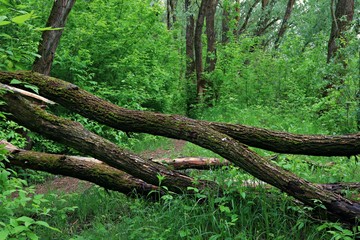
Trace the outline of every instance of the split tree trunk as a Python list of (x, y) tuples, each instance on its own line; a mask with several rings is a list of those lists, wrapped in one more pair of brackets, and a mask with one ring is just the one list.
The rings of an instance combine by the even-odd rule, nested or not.
[[(72, 84), (57, 79), (44, 76), (36, 73), (24, 72), (20, 73), (0, 73), (0, 81), (7, 83), (15, 78), (38, 86), (41, 94), (84, 116), (123, 131), (143, 132), (178, 139), (186, 140), (205, 148), (209, 149), (235, 164), (257, 178), (276, 187), (308, 205), (316, 206), (314, 199), (321, 201), (329, 213), (334, 215), (339, 220), (354, 224), (360, 216), (360, 204), (349, 200), (322, 187), (300, 178), (294, 174), (283, 169), (261, 157), (240, 142), (225, 134), (218, 131), (207, 123), (190, 119), (177, 115), (167, 115), (148, 112), (134, 111), (121, 108), (92, 95)], [(65, 143), (105, 161), (110, 165), (116, 166), (137, 177), (144, 179), (155, 186), (158, 182), (155, 175), (159, 173), (168, 177), (168, 181), (163, 183), (177, 191), (176, 184), (181, 188), (186, 187), (192, 179), (148, 163), (137, 156), (125, 152), (106, 140), (100, 139), (95, 135), (84, 129), (77, 123), (72, 123), (67, 120), (60, 119), (46, 113), (31, 109), (18, 97), (9, 97), (5, 95), (4, 99), (9, 103), (0, 108), (14, 114), (12, 115), (19, 123), (61, 142)]]
[[(63, 29), (59, 29), (61, 30), (56, 30), (44, 31), (42, 35), (42, 39), (39, 45), (38, 49), (38, 53), (41, 57), (36, 59), (33, 65), (32, 70), (46, 75), (50, 75), (51, 68), (56, 50), (57, 47), (60, 41), (61, 36), (63, 32)], [(55, 0), (49, 17), (47, 22), (46, 27), (59, 28), (64, 28), (66, 21), (67, 17), (71, 10), (76, 0)]]

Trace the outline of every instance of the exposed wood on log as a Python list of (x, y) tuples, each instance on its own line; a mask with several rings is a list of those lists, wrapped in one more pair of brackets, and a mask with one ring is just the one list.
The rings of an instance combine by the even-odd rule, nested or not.
[(52, 101), (43, 97), (25, 90), (24, 90), (14, 87), (4, 84), (0, 83), (0, 88), (1, 88), (15, 92), (27, 97), (35, 99), (41, 102), (42, 103), (46, 103), (52, 105), (53, 105), (56, 103)]
[[(320, 201), (326, 208), (328, 212), (335, 216), (339, 220), (353, 224), (358, 221), (360, 214), (360, 204), (349, 200), (341, 196), (300, 178), (294, 174), (283, 169), (261, 157), (233, 138), (214, 129), (207, 123), (198, 121), (177, 115), (168, 115), (124, 109), (103, 100), (81, 89), (69, 87), (69, 83), (53, 78), (34, 73), (23, 72), (19, 73), (2, 73), (0, 75), (0, 82), (6, 81), (8, 77), (30, 82), (40, 88), (40, 93), (50, 99), (55, 99), (60, 104), (82, 115), (123, 131), (142, 132), (178, 139), (186, 140), (205, 148), (209, 149), (235, 164), (257, 178), (276, 187), (308, 205), (316, 206), (314, 199)], [(94, 135), (83, 128), (77, 123), (72, 123), (67, 120), (57, 118), (38, 109), (35, 111), (29, 107), (21, 97), (4, 95), (3, 99), (9, 103), (5, 106), (1, 106), (0, 110), (11, 112), (16, 121), (44, 135), (77, 148), (81, 151), (90, 153), (95, 157), (102, 159), (109, 164), (118, 166), (134, 176), (144, 179), (142, 174), (146, 174), (146, 181), (150, 183), (157, 183), (156, 177), (148, 175), (160, 173), (172, 179), (179, 177), (179, 181), (167, 181), (168, 186), (177, 186), (184, 187), (187, 181), (178, 175), (174, 176), (167, 170), (156, 167), (135, 156), (122, 151), (115, 145), (101, 139), (96, 139)], [(77, 138), (81, 132), (85, 139)], [(34, 121), (26, 121), (30, 118)], [(112, 154), (103, 154), (108, 152)]]
[(209, 169), (213, 167), (227, 166), (231, 164), (229, 161), (225, 160), (221, 160), (217, 158), (213, 158), (193, 157), (184, 157), (180, 158), (176, 158), (174, 159), (166, 158), (152, 159), (152, 161), (165, 165), (167, 165), (176, 170), (187, 169)]

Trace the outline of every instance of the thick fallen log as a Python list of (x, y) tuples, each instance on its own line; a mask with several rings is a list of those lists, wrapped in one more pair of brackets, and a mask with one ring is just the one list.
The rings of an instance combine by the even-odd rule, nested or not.
[[(15, 78), (38, 86), (42, 95), (84, 116), (123, 131), (132, 132), (143, 132), (178, 139), (186, 140), (213, 151), (263, 181), (278, 188), (306, 204), (312, 206), (317, 206), (314, 200), (321, 201), (329, 213), (333, 214), (338, 220), (354, 224), (360, 216), (360, 204), (352, 201), (298, 177), (294, 174), (279, 167), (264, 159), (236, 140), (227, 135), (217, 131), (207, 123), (198, 121), (177, 115), (167, 115), (155, 113), (129, 110), (119, 107), (94, 96), (72, 84), (53, 78), (34, 73), (22, 72), (20, 73), (0, 73), (0, 81), (6, 81), (10, 78)], [(120, 157), (117, 151), (112, 151), (99, 142), (101, 148), (86, 144), (82, 147), (83, 142), (70, 141), (66, 138), (76, 138), (76, 134), (60, 132), (57, 127), (43, 130), (53, 117), (43, 113), (35, 113), (23, 106), (19, 112), (19, 105), (25, 105), (20, 97), (15, 98), (3, 97), (9, 104), (0, 108), (13, 114), (14, 119), (20, 124), (51, 138), (97, 156), (109, 164), (114, 164), (113, 156)], [(140, 178), (141, 171), (145, 170), (146, 175), (159, 173), (156, 168), (146, 169), (143, 164), (134, 164), (129, 161), (124, 161), (130, 165), (124, 167), (128, 173)], [(55, 119), (54, 125), (63, 125), (65, 120)], [(102, 156), (101, 151), (110, 152), (112, 156)], [(66, 127), (61, 129), (67, 131), (75, 129)], [(36, 123), (28, 122), (26, 118), (33, 119)], [(152, 184), (155, 179), (149, 176), (151, 181), (146, 181)], [(87, 130), (83, 129), (85, 135), (90, 135)], [(133, 170), (134, 167), (141, 167), (141, 169)], [(74, 123), (68, 123), (77, 129)], [(37, 114), (36, 119), (31, 115)], [(17, 107), (11, 106), (18, 103)], [(176, 185), (177, 181), (171, 183)], [(28, 116), (24, 117), (25, 112)]]
[[(79, 88), (75, 85), (55, 78), (45, 76), (38, 73), (23, 71), (20, 72), (0, 72), (0, 82), (6, 84), (10, 83), (12, 79), (16, 79), (37, 86), (40, 90), (41, 95), (50, 99), (82, 115), (103, 123), (109, 126), (128, 132), (142, 132), (174, 138), (182, 139), (159, 129), (147, 128), (148, 123), (143, 119), (161, 118), (165, 121), (172, 121), (178, 118), (178, 120), (187, 118), (174, 115), (170, 116), (156, 113), (137, 111), (125, 109), (109, 103)], [(250, 146), (281, 153), (310, 155), (323, 156), (351, 156), (360, 154), (360, 133), (336, 136), (318, 135), (303, 135), (274, 131), (237, 124), (213, 123), (203, 121), (202, 124), (210, 126), (217, 131), (221, 132)], [(118, 122), (122, 122), (121, 127)]]
[(348, 157), (360, 154), (360, 133), (336, 136), (318, 135), (308, 135), (294, 134), (277, 131), (272, 131), (265, 129), (237, 124), (214, 123), (210, 122), (209, 124), (217, 130), (234, 138), (247, 145), (275, 152), (280, 153), (297, 154), (319, 156), (346, 156)]
[[(37, 105), (32, 105), (29, 101), (17, 94), (4, 94), (1, 98), (5, 100), (7, 104), (3, 106), (0, 106), (0, 110), (3, 110), (12, 114), (9, 118), (14, 120), (20, 124), (35, 132), (37, 132), (55, 141), (71, 146), (81, 152), (101, 160), (111, 166), (124, 171), (133, 176), (143, 180), (148, 183), (158, 186), (160, 184), (158, 175), (165, 177), (161, 182), (162, 185), (167, 186), (169, 190), (180, 193), (187, 191), (187, 187), (194, 186), (194, 179), (181, 173), (170, 170), (161, 165), (144, 159), (132, 153), (121, 148), (115, 144), (85, 129), (81, 124), (65, 119), (60, 118), (47, 112)], [(196, 188), (203, 189), (208, 185), (216, 187), (214, 183), (206, 181), (198, 181)]]
[(110, 190), (114, 190), (126, 194), (140, 194), (146, 196), (153, 191), (158, 189), (158, 187), (151, 184), (149, 184), (122, 171), (112, 167), (94, 158), (89, 158), (56, 154), (51, 154), (19, 149), (13, 145), (5, 141), (0, 141), (0, 144), (5, 144), (5, 148), (12, 154), (8, 158), (11, 165), (15, 165), (24, 168), (30, 168), (30, 169), (43, 171), (54, 174), (59, 174), (72, 177), (91, 182)]
[[(50, 154), (20, 149), (6, 141), (2, 140), (0, 145), (4, 144), (11, 155), (8, 157), (11, 165), (15, 165), (24, 168), (43, 171), (54, 174), (58, 174), (76, 178), (94, 183), (109, 190), (114, 190), (126, 194), (139, 194), (147, 197), (149, 193), (159, 190), (158, 186), (151, 185), (122, 171), (112, 167), (101, 161), (95, 158), (74, 156), (59, 154)], [(151, 160), (162, 164), (169, 165), (174, 168), (177, 168), (177, 164), (172, 165), (174, 161), (191, 162), (185, 165), (193, 168), (192, 161), (202, 159), (201, 164), (208, 163), (212, 164), (217, 163), (224, 164), (228, 164), (229, 162), (220, 161), (215, 158), (201, 158), (183, 157), (185, 158), (167, 159), (169, 158)], [(330, 184), (317, 184), (323, 188), (339, 194), (346, 194), (346, 191), (360, 191), (360, 183), (334, 183)], [(242, 186), (251, 187), (263, 186), (267, 183), (257, 180), (241, 181)], [(180, 164), (180, 169), (186, 169), (184, 164)]]

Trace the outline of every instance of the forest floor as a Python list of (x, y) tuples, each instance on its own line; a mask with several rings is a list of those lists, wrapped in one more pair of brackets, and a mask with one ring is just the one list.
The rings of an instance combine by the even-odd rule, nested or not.
[[(50, 178), (43, 183), (35, 185), (36, 193), (40, 194), (44, 194), (54, 192), (69, 193), (78, 192), (82, 192), (88, 189), (94, 185), (93, 183), (75, 178), (60, 175), (56, 175), (54, 178)], [(158, 149), (151, 151), (145, 151), (139, 154), (141, 156), (146, 159), (153, 159), (160, 158), (175, 152), (176, 153), (181, 152), (183, 148), (186, 143), (185, 141), (172, 139), (173, 148), (171, 149), (158, 148)]]

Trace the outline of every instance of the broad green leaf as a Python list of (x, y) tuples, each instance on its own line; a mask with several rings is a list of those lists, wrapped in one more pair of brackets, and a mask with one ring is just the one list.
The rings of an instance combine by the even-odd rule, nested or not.
[(15, 23), (20, 25), (22, 24), (26, 21), (32, 18), (33, 16), (33, 10), (31, 13), (27, 13), (23, 15), (18, 16), (11, 19), (11, 21)]
[(29, 230), (28, 227), (24, 226), (17, 226), (12, 229), (12, 234), (18, 234), (23, 232)]
[(30, 89), (36, 93), (39, 94), (39, 92), (38, 87), (31, 85), (25, 84), (24, 87)]
[(22, 82), (16, 79), (12, 79), (10, 83), (11, 84), (15, 85), (18, 84), (22, 84)]
[(0, 232), (0, 240), (3, 240), (7, 239), (8, 235), (9, 235), (9, 231), (5, 229), (1, 231)]
[(22, 217), (17, 218), (17, 221), (28, 222), (34, 222), (34, 220), (33, 219), (26, 216), (22, 216)]
[(1, 21), (0, 19), (0, 26), (2, 26), (7, 25), (11, 23), (10, 21)]
[(32, 240), (38, 240), (39, 238), (37, 235), (32, 232), (27, 232), (26, 234), (29, 239)]

